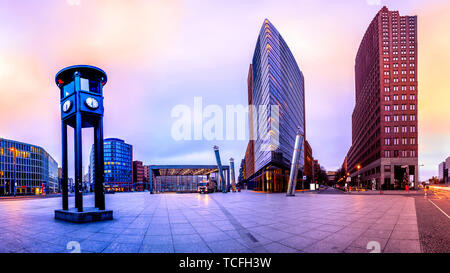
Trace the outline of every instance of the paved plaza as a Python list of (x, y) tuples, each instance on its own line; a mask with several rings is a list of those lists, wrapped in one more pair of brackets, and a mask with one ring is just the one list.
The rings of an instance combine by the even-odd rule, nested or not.
[[(188, 253), (199, 252), (203, 253), (252, 252), (258, 253), (269, 252), (296, 253), (309, 252), (330, 252), (367, 253), (374, 249), (379, 248), (381, 252), (421, 252), (416, 213), (415, 202), (412, 197), (405, 196), (298, 193), (295, 197), (287, 197), (283, 194), (268, 194), (243, 191), (239, 193), (216, 193), (208, 195), (192, 194), (150, 194), (146, 192), (110, 194), (106, 196), (107, 209), (114, 209), (114, 220), (110, 221), (84, 224), (65, 223), (54, 219), (54, 209), (61, 208), (61, 198), (51, 198), (20, 200), (0, 200), (0, 252), (72, 252), (68, 248), (68, 244), (79, 244), (81, 252), (128, 253)], [(85, 207), (93, 206), (94, 195), (84, 196)], [(70, 206), (74, 205), (71, 197)]]

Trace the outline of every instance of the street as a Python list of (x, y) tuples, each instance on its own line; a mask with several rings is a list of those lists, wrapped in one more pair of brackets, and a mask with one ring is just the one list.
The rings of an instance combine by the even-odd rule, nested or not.
[(423, 252), (428, 253), (450, 253), (450, 191), (443, 190), (434, 188), (430, 188), (424, 196), (420, 197), (419, 196), (415, 197), (415, 201), (420, 240)]

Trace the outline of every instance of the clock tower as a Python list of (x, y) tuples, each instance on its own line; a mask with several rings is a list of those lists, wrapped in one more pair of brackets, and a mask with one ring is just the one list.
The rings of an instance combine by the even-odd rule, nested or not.
[[(101, 69), (93, 66), (83, 65), (78, 65), (65, 68), (56, 74), (55, 81), (60, 90), (61, 119), (62, 124), (62, 210), (55, 211), (55, 217), (60, 219), (78, 222), (88, 221), (105, 220), (110, 216), (99, 216), (105, 211), (104, 178), (103, 115), (104, 111), (103, 102), (103, 87), (107, 81), (107, 74)], [(84, 212), (83, 208), (82, 159), (82, 128), (94, 128), (94, 160), (95, 168), (94, 172), (95, 190), (95, 208), (91, 208), (87, 209), (86, 214), (79, 214)], [(68, 174), (67, 129), (68, 125), (74, 129), (75, 179), (75, 210), (69, 210), (68, 201)], [(77, 212), (75, 216), (73, 215), (69, 217), (66, 214), (70, 212)], [(112, 220), (112, 211), (109, 211)], [(76, 220), (77, 217), (81, 219)]]

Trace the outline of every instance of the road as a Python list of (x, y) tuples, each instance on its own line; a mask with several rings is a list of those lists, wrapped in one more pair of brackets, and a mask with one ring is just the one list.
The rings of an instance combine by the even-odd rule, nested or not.
[(428, 253), (450, 253), (450, 191), (443, 190), (432, 188), (430, 188), (424, 196), (419, 196), (415, 197), (416, 209), (420, 240), (423, 252)]

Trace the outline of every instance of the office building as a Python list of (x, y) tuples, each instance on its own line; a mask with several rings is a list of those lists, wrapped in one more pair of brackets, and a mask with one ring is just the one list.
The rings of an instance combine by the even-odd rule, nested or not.
[[(117, 138), (108, 138), (104, 140), (104, 186), (106, 191), (117, 191), (115, 192), (130, 191), (133, 189), (132, 162), (133, 156), (132, 145), (125, 143), (125, 141)], [(92, 174), (95, 174), (94, 155), (91, 148), (90, 166), (91, 166), (90, 174), (91, 184), (95, 184), (95, 180)]]
[[(292, 156), (297, 130), (305, 136), (304, 79), (295, 59), (284, 40), (273, 24), (266, 19), (262, 26), (258, 37), (248, 78), (248, 96), (249, 104), (254, 105), (257, 113), (249, 112), (250, 135), (254, 134), (254, 142), (251, 137), (246, 153), (246, 171), (248, 175), (247, 184), (249, 189), (270, 192), (286, 192)], [(300, 156), (300, 164), (299, 177), (302, 177), (304, 169), (304, 151)], [(252, 127), (253, 119), (257, 120), (257, 127)]]
[(27, 195), (32, 194), (37, 195), (45, 193), (46, 194), (54, 193), (58, 191), (58, 164), (44, 149), (38, 146), (17, 141), (0, 138), (0, 195)]
[(352, 184), (371, 189), (374, 181), (377, 189), (404, 189), (409, 180), (411, 187), (417, 186), (418, 178), (418, 128), (417, 105), (418, 94), (417, 71), (417, 16), (400, 16), (398, 11), (390, 11), (384, 6), (375, 16), (367, 29), (359, 47), (355, 61), (355, 91), (356, 101), (352, 117), (352, 145), (347, 155), (347, 166), (352, 178)]

